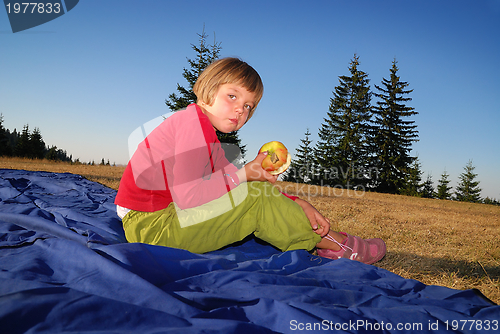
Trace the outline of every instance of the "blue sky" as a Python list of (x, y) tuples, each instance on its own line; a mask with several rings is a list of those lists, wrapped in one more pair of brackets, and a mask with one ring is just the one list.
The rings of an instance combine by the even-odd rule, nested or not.
[(253, 1), (81, 0), (73, 10), (55, 20), (22, 32), (12, 33), (6, 11), (0, 9), (0, 108), (6, 128), (20, 130), (26, 124), (40, 129), (46, 144), (58, 146), (82, 161), (109, 159), (111, 163), (124, 164), (128, 161), (127, 137), (140, 125), (169, 111), (163, 100), (176, 89), (177, 83), (185, 85), (181, 70), (189, 65), (185, 59), (195, 57), (190, 44), (196, 44), (204, 25), (212, 41), (214, 34), (222, 47), (221, 56), (237, 56), (248, 62), (260, 73), (265, 85), (265, 93), (254, 117), (239, 133), (248, 150), (247, 160), (252, 159), (262, 144), (272, 140), (281, 140), (293, 153), (308, 128), (315, 144), (318, 130), (327, 112), (339, 76), (348, 74), (349, 63), (356, 53), (360, 58), (360, 69), (368, 73), (372, 86), (389, 77), (393, 58), (397, 59), (401, 81), (407, 81), (413, 91), (409, 104), (420, 113), (415, 118), (421, 140), (412, 146), (421, 163), (424, 176), (431, 174), (435, 183), (446, 169), (454, 187), (468, 160), (472, 159), (484, 196), (500, 199), (500, 106), (498, 102), (500, 70), (500, 0), (392, 1), (375, 0), (357, 1)]

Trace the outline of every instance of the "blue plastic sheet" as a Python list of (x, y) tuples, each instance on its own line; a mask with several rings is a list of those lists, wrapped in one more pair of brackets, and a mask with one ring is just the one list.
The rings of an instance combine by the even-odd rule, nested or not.
[(135, 333), (308, 333), (334, 332), (357, 333), (450, 332), (458, 326), (457, 332), (472, 333), (480, 332), (493, 333), (499, 330), (500, 307), (492, 303), (475, 290), (460, 291), (438, 286), (427, 286), (420, 282), (403, 278), (383, 269), (344, 259), (333, 261), (314, 256), (305, 251), (280, 252), (273, 247), (251, 237), (240, 243), (215, 252), (201, 255), (166, 247), (127, 243), (113, 203), (116, 191), (76, 175), (10, 170), (0, 170), (0, 333), (60, 333), (64, 332)]

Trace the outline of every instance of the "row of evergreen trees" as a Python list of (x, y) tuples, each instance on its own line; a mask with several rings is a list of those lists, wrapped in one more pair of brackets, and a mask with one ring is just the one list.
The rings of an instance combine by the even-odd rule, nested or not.
[[(68, 162), (78, 164), (84, 164), (77, 157), (74, 161), (72, 155), (68, 155), (67, 151), (62, 149), (57, 148), (57, 146), (46, 146), (39, 128), (34, 128), (34, 130), (30, 132), (29, 125), (25, 125), (20, 134), (15, 128), (12, 132), (3, 126), (3, 115), (0, 113), (0, 157), (4, 156), (9, 157), (18, 157), (32, 159), (46, 159), (56, 161)], [(95, 163), (95, 161), (88, 162), (88, 165), (110, 165), (109, 158), (106, 162), (104, 157), (99, 164)], [(117, 166), (114, 162), (112, 166)]]
[[(477, 180), (478, 174), (474, 173), (475, 167), (470, 159), (464, 168), (464, 172), (459, 175), (459, 181), (455, 190), (449, 185), (451, 181), (446, 170), (442, 173), (438, 182), (437, 187), (434, 187), (434, 183), (432, 179), (432, 175), (428, 174), (424, 182), (422, 178), (423, 173), (421, 169), (421, 165), (417, 156), (411, 166), (412, 172), (407, 178), (407, 182), (401, 190), (399, 194), (418, 197), (451, 200), (498, 205), (500, 205), (500, 201), (494, 198), (481, 198), (481, 189)], [(308, 128), (305, 134), (305, 139), (301, 139), (301, 143), (297, 151), (297, 155), (292, 164), (289, 170), (285, 173), (284, 180), (287, 181), (311, 184), (319, 184), (310, 176), (314, 174), (314, 171), (303, 167), (297, 168), (301, 161), (313, 158), (314, 148), (310, 139), (311, 134)]]
[(72, 162), (73, 160), (71, 154), (69, 157), (65, 150), (57, 148), (56, 146), (46, 146), (39, 128), (34, 128), (34, 130), (30, 132), (29, 125), (25, 125), (20, 133), (15, 129), (12, 132), (3, 126), (3, 115), (0, 115), (0, 156), (19, 157), (33, 159), (46, 159), (56, 161), (61, 161)]
[(464, 168), (464, 172), (459, 175), (459, 181), (453, 193), (452, 189), (449, 185), (450, 182), (449, 175), (445, 170), (441, 175), (436, 189), (434, 189), (432, 177), (429, 173), (425, 182), (419, 184), (419, 196), (427, 198), (432, 198), (453, 200), (478, 203), (500, 205), (498, 200), (487, 197), (482, 199), (480, 194), (482, 189), (478, 186), (480, 182), (476, 180), (478, 174), (474, 173), (475, 166), (473, 166), (472, 160), (469, 160)]
[[(408, 194), (416, 191), (412, 185), (412, 178), (416, 177), (417, 171), (416, 167), (417, 159), (410, 155), (412, 143), (418, 141), (418, 132), (414, 121), (407, 118), (419, 114), (411, 107), (405, 104), (412, 99), (406, 96), (413, 91), (407, 89), (409, 84), (401, 80), (398, 74), (397, 60), (393, 61), (389, 79), (383, 79), (381, 86), (375, 85), (376, 93), (371, 92), (369, 75), (359, 68), (359, 57), (355, 55), (349, 66), (349, 75), (339, 76), (339, 85), (335, 87), (327, 114), (318, 132), (319, 139), (314, 147), (310, 146), (309, 131), (306, 132), (306, 139), (302, 140), (302, 144), (286, 178), (290, 181), (340, 187), (348, 189), (368, 189), (379, 192), (387, 193)], [(373, 106), (372, 102), (373, 95), (378, 99)]]
[(21, 157), (33, 159), (41, 159), (45, 158), (50, 160), (59, 161), (72, 161), (72, 157), (67, 155), (66, 150), (59, 149), (55, 146), (47, 147), (40, 132), (39, 128), (34, 128), (34, 130), (30, 132), (29, 125), (25, 125), (19, 134), (15, 128), (12, 132), (9, 130), (4, 128), (3, 123), (3, 115), (0, 115), (0, 156), (6, 156)]
[[(467, 166), (453, 195), (445, 171), (441, 177), (436, 191), (433, 186), (432, 176), (428, 176), (426, 181), (422, 183), (422, 172), (418, 157), (411, 156), (412, 144), (418, 140), (418, 133), (415, 121), (407, 118), (419, 114), (406, 103), (412, 99), (408, 95), (413, 91), (406, 88), (410, 85), (400, 79), (396, 59), (392, 63), (389, 79), (383, 78), (381, 85), (374, 85), (376, 91), (372, 93), (369, 83), (368, 75), (359, 69), (359, 57), (355, 55), (349, 66), (350, 75), (339, 76), (339, 85), (335, 87), (330, 103), (329, 110), (318, 132), (319, 141), (313, 146), (310, 138), (311, 134), (308, 128), (297, 150), (297, 154), (284, 178), (288, 181), (349, 189), (360, 189), (379, 192), (432, 198), (449, 199), (471, 202), (483, 202), (491, 204), (500, 204), (494, 199), (481, 199), (479, 186), (471, 160)], [(377, 98), (376, 104), (372, 104), (372, 97)]]

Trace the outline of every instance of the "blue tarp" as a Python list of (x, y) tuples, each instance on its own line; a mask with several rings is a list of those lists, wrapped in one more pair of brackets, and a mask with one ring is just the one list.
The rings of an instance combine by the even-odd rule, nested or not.
[(458, 332), (473, 333), (479, 332), (492, 333), (499, 329), (500, 307), (492, 303), (475, 290), (455, 290), (438, 286), (428, 286), (376, 267), (344, 259), (332, 261), (312, 255), (305, 251), (280, 252), (271, 246), (252, 238), (218, 251), (202, 255), (166, 247), (127, 243), (113, 204), (116, 191), (89, 181), (77, 175), (9, 170), (0, 170), (0, 333), (38, 333), (87, 332), (110, 333), (259, 333), (335, 332), (356, 333), (449, 332), (458, 327)]

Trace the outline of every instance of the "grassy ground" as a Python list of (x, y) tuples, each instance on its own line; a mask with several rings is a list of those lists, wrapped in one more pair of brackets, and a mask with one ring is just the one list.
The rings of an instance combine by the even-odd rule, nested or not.
[[(290, 183), (278, 182), (277, 186), (288, 193), (297, 195), (309, 201), (332, 221), (332, 228), (364, 237), (380, 237), (386, 241), (388, 251), (386, 257), (376, 265), (407, 278), (416, 279), (426, 284), (444, 286), (456, 289), (465, 289), (476, 288), (495, 303), (500, 303), (500, 226), (500, 207), (491, 205), (466, 203), (373, 193), (365, 193)], [(65, 163), (8, 158), (0, 158), (0, 168), (53, 171), (78, 174), (117, 190), (124, 167), (76, 165)]]

